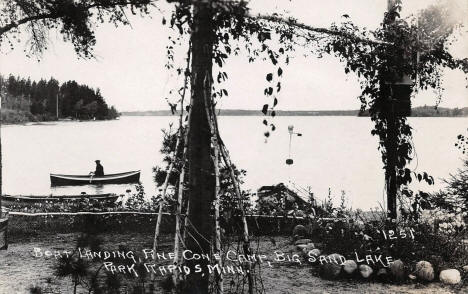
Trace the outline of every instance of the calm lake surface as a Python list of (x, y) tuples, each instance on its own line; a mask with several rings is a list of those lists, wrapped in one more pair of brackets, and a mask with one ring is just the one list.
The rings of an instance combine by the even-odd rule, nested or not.
[[(263, 134), (265, 129), (262, 123), (263, 117), (244, 117), (220, 117), (221, 134), (229, 150), (234, 163), (248, 172), (243, 188), (254, 191), (261, 186), (290, 181), (301, 187), (309, 187), (319, 199), (327, 197), (329, 187), (338, 202), (342, 189), (346, 194), (352, 207), (367, 209), (383, 203), (384, 175), (376, 137), (371, 136), (372, 123), (369, 118), (349, 117), (275, 117), (277, 129), (266, 142)], [(106, 174), (141, 169), (141, 181), (148, 195), (154, 195), (156, 190), (152, 177), (152, 167), (161, 164), (162, 156), (159, 151), (163, 135), (160, 129), (168, 127), (170, 122), (177, 122), (175, 117), (149, 117), (123, 117), (114, 121), (49, 123), (23, 126), (19, 125), (2, 126), (4, 193), (31, 195), (95, 193), (114, 192), (122, 195), (126, 189), (134, 189), (134, 185), (119, 185), (64, 187), (56, 188), (50, 187), (49, 173), (86, 174), (95, 169), (94, 159), (101, 159)], [(462, 164), (462, 153), (454, 146), (457, 134), (466, 133), (468, 118), (411, 118), (410, 123), (414, 129), (414, 141), (417, 157), (410, 166), (417, 171), (427, 171), (436, 179), (435, 187), (423, 185), (413, 187), (429, 191), (443, 187), (441, 179), (456, 171)], [(296, 131), (302, 133), (303, 137), (293, 137), (292, 150), (293, 166), (286, 166), (285, 161), (288, 156), (289, 135), (287, 129), (288, 125), (294, 125)]]

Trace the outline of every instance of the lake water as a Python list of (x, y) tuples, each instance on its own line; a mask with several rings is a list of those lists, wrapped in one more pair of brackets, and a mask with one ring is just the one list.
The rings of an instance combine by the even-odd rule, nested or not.
[[(243, 188), (255, 190), (261, 186), (290, 181), (301, 187), (308, 187), (320, 199), (326, 197), (329, 187), (338, 202), (342, 189), (353, 207), (365, 209), (378, 206), (383, 201), (384, 175), (376, 137), (371, 136), (372, 123), (369, 118), (349, 117), (275, 117), (277, 129), (266, 142), (263, 134), (265, 129), (262, 123), (263, 117), (220, 117), (220, 130), (234, 163), (248, 172)], [(49, 173), (86, 174), (95, 169), (94, 159), (100, 159), (107, 174), (141, 169), (141, 180), (148, 194), (155, 195), (156, 188), (152, 179), (152, 167), (161, 164), (162, 156), (159, 151), (163, 135), (161, 130), (177, 119), (170, 117), (123, 117), (115, 121), (71, 122), (24, 126), (18, 125), (2, 126), (4, 194), (67, 194), (115, 192), (121, 194), (127, 189), (133, 189), (134, 185), (120, 185), (64, 187), (54, 188), (50, 187)], [(414, 143), (417, 155), (410, 168), (420, 171), (428, 171), (436, 180), (436, 186), (422, 185), (415, 187), (431, 191), (443, 186), (440, 179), (454, 172), (462, 165), (462, 153), (454, 147), (457, 134), (466, 133), (468, 118), (411, 118), (410, 123), (414, 129)], [(303, 137), (294, 137), (292, 143), (293, 166), (286, 166), (285, 161), (288, 157), (289, 135), (287, 129), (288, 125), (294, 125), (296, 131), (302, 133)]]

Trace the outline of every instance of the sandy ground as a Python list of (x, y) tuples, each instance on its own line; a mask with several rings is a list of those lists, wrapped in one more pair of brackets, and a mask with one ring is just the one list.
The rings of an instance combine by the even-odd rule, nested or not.
[[(72, 285), (69, 279), (58, 279), (53, 276), (53, 267), (55, 260), (53, 256), (48, 258), (34, 256), (34, 248), (40, 248), (44, 250), (73, 250), (78, 234), (59, 234), (55, 236), (40, 235), (31, 239), (12, 239), (8, 251), (0, 251), (0, 294), (21, 293), (30, 293), (29, 288), (34, 285), (39, 285), (45, 288), (55, 289), (55, 293), (73, 293)], [(262, 278), (266, 292), (274, 294), (299, 293), (309, 294), (318, 293), (322, 294), (343, 293), (358, 293), (381, 294), (388, 293), (429, 294), (468, 293), (468, 288), (458, 289), (444, 286), (439, 283), (424, 285), (418, 283), (401, 285), (397, 285), (349, 280), (330, 281), (324, 280), (316, 276), (310, 265), (285, 263), (279, 264), (274, 263), (272, 267), (262, 266)], [(143, 248), (151, 248), (152, 236), (139, 234), (106, 234), (101, 236), (104, 240), (104, 248), (112, 249), (125, 244), (126, 248), (137, 251)], [(276, 246), (267, 238), (262, 238), (260, 244), (260, 251), (267, 251), (282, 250), (288, 247), (289, 241), (284, 238), (276, 238)], [(170, 252), (172, 236), (163, 236), (161, 242), (163, 251)], [(78, 293), (88, 293), (82, 289)]]

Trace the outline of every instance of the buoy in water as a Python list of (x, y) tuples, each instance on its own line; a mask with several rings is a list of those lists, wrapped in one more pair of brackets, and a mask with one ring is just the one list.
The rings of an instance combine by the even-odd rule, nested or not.
[(288, 165), (292, 165), (293, 163), (293, 159), (288, 158), (287, 160), (286, 158), (286, 164)]

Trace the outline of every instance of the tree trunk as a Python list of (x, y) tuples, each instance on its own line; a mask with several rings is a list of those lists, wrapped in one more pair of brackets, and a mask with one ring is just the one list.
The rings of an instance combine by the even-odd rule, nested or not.
[(388, 102), (391, 106), (387, 114), (387, 138), (385, 143), (387, 154), (387, 163), (385, 177), (386, 175), (386, 183), (387, 205), (387, 217), (394, 221), (397, 217), (397, 192), (398, 188), (397, 183), (397, 143), (398, 137), (397, 139), (396, 129), (395, 104), (392, 96), (390, 94), (387, 100), (392, 100)]
[[(205, 100), (211, 99), (213, 43), (213, 28), (210, 4), (198, 2), (194, 6), (193, 30), (191, 38), (192, 46), (191, 94), (192, 98), (191, 113), (189, 124), (190, 131), (188, 141), (189, 186), (188, 193), (190, 210), (188, 216), (188, 228), (186, 244), (188, 250), (201, 254), (210, 254), (211, 238), (213, 226), (210, 214), (211, 204), (214, 198), (215, 188), (211, 155), (211, 140), (209, 123), (205, 107)], [(187, 278), (187, 283), (184, 293), (208, 293), (209, 277), (207, 270), (208, 260), (198, 260), (194, 261), (188, 260), (187, 264), (191, 269), (191, 273)], [(195, 264), (201, 265), (202, 272), (195, 273)]]
[(2, 190), (3, 192), (2, 187), (3, 180), (2, 171), (2, 156), (1, 139), (1, 121), (0, 124), (0, 220), (2, 217)]

